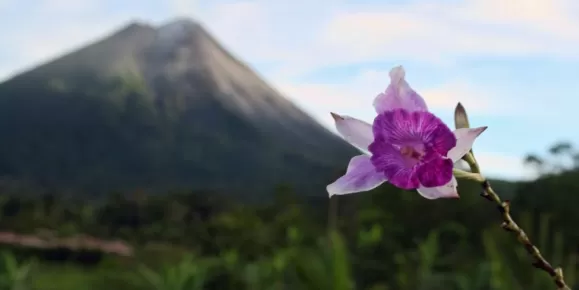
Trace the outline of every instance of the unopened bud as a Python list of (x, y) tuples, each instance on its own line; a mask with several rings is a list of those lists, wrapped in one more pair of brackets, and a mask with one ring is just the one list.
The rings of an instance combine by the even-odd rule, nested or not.
[(467, 114), (465, 109), (463, 105), (459, 102), (456, 107), (455, 110), (454, 116), (455, 126), (456, 129), (465, 128), (470, 128), (470, 127)]

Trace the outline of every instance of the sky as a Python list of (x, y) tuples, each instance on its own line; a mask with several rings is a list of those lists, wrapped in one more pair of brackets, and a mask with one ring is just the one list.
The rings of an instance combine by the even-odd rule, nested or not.
[(451, 126), (454, 107), (459, 100), (468, 110), (471, 126), (489, 126), (476, 142), (474, 150), (485, 175), (510, 179), (528, 179), (534, 176), (532, 170), (523, 165), (522, 160), (527, 153), (543, 154), (557, 141), (569, 141), (579, 146), (577, 128), (579, 97), (579, 2), (568, 0), (355, 0), (246, 0), (0, 0), (0, 81), (107, 35), (134, 20), (160, 25), (176, 18), (189, 17), (198, 21), (230, 51), (248, 64), (285, 96), (334, 132), (331, 112), (352, 116), (370, 122), (376, 117), (371, 101), (389, 84), (388, 72), (393, 66), (404, 65), (408, 82), (426, 101), (432, 111)]

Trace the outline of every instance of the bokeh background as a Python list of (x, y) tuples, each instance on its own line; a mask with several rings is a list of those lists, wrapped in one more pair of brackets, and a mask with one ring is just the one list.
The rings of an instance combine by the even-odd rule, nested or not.
[(548, 275), (533, 268), (522, 247), (501, 228), (497, 207), (479, 196), (480, 187), (460, 180), (458, 200), (425, 200), (414, 192), (399, 190), (386, 184), (372, 191), (328, 199), (325, 186), (343, 174), (349, 159), (359, 152), (336, 135), (330, 111), (372, 121), (375, 115), (371, 101), (389, 84), (388, 70), (403, 64), (409, 84), (424, 97), (431, 110), (453, 128), (453, 110), (459, 101), (467, 108), (471, 125), (490, 127), (476, 141), (474, 151), (482, 169), (501, 197), (511, 200), (514, 217), (553, 264), (563, 267), (567, 283), (578, 288), (579, 213), (574, 209), (578, 202), (579, 135), (575, 133), (579, 66), (579, 4), (569, 0), (367, 1), (324, 0), (214, 1), (0, 0), (0, 215), (0, 289), (158, 289), (403, 289), (555, 289)]

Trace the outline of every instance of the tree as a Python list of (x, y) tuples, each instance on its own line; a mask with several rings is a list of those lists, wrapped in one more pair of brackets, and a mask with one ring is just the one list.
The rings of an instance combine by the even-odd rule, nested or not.
[(544, 174), (545, 168), (545, 161), (536, 155), (534, 154), (529, 154), (525, 157), (524, 162), (524, 164), (529, 166), (534, 167), (535, 170), (537, 174), (542, 175)]

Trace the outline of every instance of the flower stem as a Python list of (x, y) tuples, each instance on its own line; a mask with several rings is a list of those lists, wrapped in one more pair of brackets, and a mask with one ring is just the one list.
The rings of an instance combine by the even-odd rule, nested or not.
[[(537, 247), (532, 242), (524, 231), (518, 225), (513, 219), (510, 213), (510, 202), (507, 200), (503, 201), (493, 189), (489, 181), (483, 178), (483, 181), (481, 182), (482, 190), (481, 196), (497, 205), (503, 220), (501, 227), (505, 230), (514, 234), (519, 242), (523, 245), (530, 256), (534, 259), (533, 266), (548, 273), (552, 278), (558, 290), (572, 290), (564, 281), (562, 268), (554, 268), (542, 255)], [(472, 172), (480, 174), (480, 168), (473, 155), (470, 151), (464, 158), (470, 166)]]

